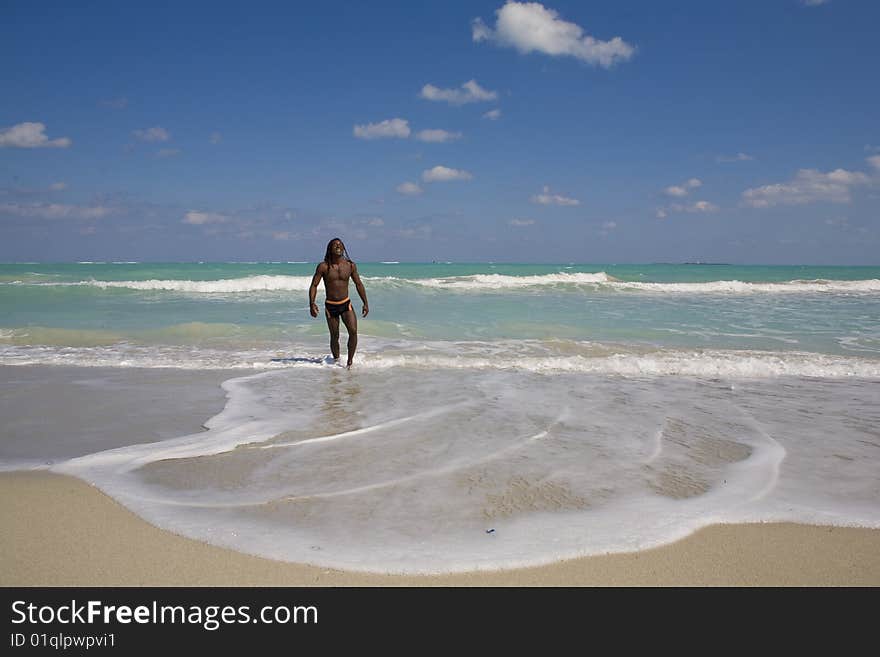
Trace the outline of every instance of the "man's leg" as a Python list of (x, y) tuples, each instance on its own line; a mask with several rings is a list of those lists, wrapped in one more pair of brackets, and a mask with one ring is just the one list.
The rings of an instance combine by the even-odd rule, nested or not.
[(340, 356), (339, 333), (339, 326), (340, 322), (339, 317), (333, 317), (328, 310), (324, 309), (330, 335), (330, 347), (332, 355), (335, 360), (338, 360)]
[[(357, 345), (358, 340), (357, 331), (357, 317), (351, 305), (348, 310), (341, 315), (342, 319), (345, 324), (348, 334), (347, 351), (348, 349), (347, 362), (347, 367), (351, 368)], [(338, 336), (338, 327), (337, 334)]]

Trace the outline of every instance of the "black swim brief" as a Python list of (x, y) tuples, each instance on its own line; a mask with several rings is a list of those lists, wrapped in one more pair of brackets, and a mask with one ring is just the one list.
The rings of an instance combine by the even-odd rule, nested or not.
[(335, 301), (325, 300), (325, 307), (331, 316), (335, 318), (339, 317), (349, 310), (353, 309), (349, 296), (340, 301)]

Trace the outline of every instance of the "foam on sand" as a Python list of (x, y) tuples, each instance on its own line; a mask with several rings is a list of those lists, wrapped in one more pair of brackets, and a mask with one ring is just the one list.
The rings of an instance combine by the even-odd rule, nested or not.
[[(352, 372), (303, 368), (262, 373), (224, 383), (229, 396), (225, 410), (206, 423), (207, 432), (88, 455), (55, 465), (52, 470), (88, 480), (154, 524), (183, 535), (270, 558), (369, 572), (432, 573), (519, 567), (593, 554), (639, 550), (668, 543), (712, 523), (778, 521), (880, 527), (871, 424), (878, 420), (873, 382), (793, 379), (729, 383), (679, 377), (652, 379), (562, 374), (547, 378), (537, 373), (490, 370), (359, 369)], [(834, 476), (840, 485), (829, 487), (816, 482)]]

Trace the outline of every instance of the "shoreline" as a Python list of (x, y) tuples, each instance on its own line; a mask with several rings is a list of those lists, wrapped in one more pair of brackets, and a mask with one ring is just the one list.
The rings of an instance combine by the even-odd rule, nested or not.
[(463, 587), (716, 586), (880, 586), (880, 529), (775, 523), (708, 526), (672, 544), (633, 553), (622, 553), (576, 558), (547, 565), (508, 570), (432, 575), (399, 575), (353, 572), (303, 564), (273, 561), (185, 538), (150, 525), (96, 488), (74, 477), (39, 471), (0, 472), (0, 524), (0, 586), (163, 586), (424, 587)]

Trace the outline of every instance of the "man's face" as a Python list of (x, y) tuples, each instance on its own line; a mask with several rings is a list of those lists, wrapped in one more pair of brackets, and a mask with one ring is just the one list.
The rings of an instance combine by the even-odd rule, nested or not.
[(341, 241), (335, 240), (331, 244), (331, 253), (337, 256), (341, 256), (344, 252), (344, 248)]

